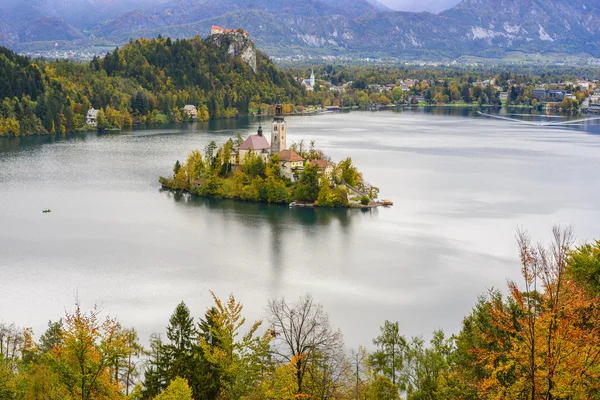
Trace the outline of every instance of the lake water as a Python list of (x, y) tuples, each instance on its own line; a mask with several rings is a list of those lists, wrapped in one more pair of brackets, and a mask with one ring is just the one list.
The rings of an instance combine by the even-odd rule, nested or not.
[(193, 198), (160, 191), (157, 176), (170, 174), (175, 161), (214, 140), (220, 143), (239, 131), (245, 136), (256, 131), (258, 119), (245, 119), (140, 130), (118, 134), (84, 134), (66, 138), (48, 137), (0, 140), (0, 321), (33, 327), (36, 334), (43, 333), (48, 319), (57, 320), (78, 296), (86, 309), (97, 303), (127, 326), (136, 326), (144, 342), (152, 332), (162, 332), (175, 305), (184, 299), (195, 316), (202, 316), (210, 304), (209, 288), (222, 298), (231, 292), (241, 301), (250, 320), (262, 317), (269, 298), (284, 296), (291, 301), (308, 292), (324, 306), (334, 326), (342, 328), (348, 346), (370, 345), (384, 319), (400, 321), (403, 334), (429, 336), (435, 328), (455, 333), (480, 294), (492, 287), (505, 287), (506, 279), (519, 279), (519, 266), (514, 237), (517, 227), (528, 228), (535, 238), (548, 239), (553, 224), (574, 224), (579, 242), (600, 236), (600, 137), (597, 123), (570, 127), (538, 127), (468, 115), (467, 111), (439, 111), (435, 113), (419, 111), (334, 114), (288, 118), (289, 141), (312, 140), (335, 160), (350, 156), (369, 182), (381, 187), (381, 197), (394, 200), (394, 208), (369, 210), (312, 210)]

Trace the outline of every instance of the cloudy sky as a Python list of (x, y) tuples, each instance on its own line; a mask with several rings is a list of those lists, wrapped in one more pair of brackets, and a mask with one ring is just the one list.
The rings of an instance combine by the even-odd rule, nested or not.
[(460, 0), (380, 0), (378, 1), (393, 9), (405, 11), (423, 11), (438, 12), (447, 9), (460, 2)]

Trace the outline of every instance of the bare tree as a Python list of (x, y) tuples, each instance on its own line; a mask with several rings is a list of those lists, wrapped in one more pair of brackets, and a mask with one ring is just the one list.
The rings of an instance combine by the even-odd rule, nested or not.
[(289, 304), (283, 299), (270, 300), (268, 305), (271, 328), (274, 332), (273, 353), (289, 363), (295, 358), (296, 379), (299, 393), (303, 393), (303, 380), (312, 363), (324, 356), (332, 356), (340, 352), (343, 347), (343, 341), (341, 331), (332, 329), (330, 325), (328, 314), (324, 312), (323, 307), (319, 304), (315, 304), (313, 298), (309, 295), (302, 297), (294, 304)]

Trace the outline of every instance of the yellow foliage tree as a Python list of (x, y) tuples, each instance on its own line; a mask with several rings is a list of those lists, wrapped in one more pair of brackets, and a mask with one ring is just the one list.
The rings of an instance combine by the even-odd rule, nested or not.
[(154, 400), (193, 400), (192, 391), (188, 384), (187, 380), (180, 377), (178, 377), (171, 381), (168, 387), (160, 394)]
[(63, 394), (64, 399), (80, 400), (114, 399), (121, 398), (121, 388), (118, 383), (112, 379), (111, 361), (118, 357), (125, 357), (128, 351), (125, 339), (119, 332), (120, 325), (116, 320), (108, 317), (101, 319), (99, 310), (96, 306), (87, 314), (82, 311), (78, 303), (73, 314), (66, 313), (62, 334), (63, 342), (48, 354), (48, 372), (57, 377), (57, 393)]

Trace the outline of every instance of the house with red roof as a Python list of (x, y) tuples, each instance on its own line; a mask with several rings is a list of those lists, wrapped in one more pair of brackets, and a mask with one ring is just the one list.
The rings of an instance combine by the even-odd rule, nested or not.
[(280, 170), (280, 175), (289, 179), (295, 180), (294, 173), (295, 171), (302, 170), (304, 166), (304, 158), (303, 158), (291, 149), (285, 149), (276, 154), (279, 156), (281, 169)]
[(330, 180), (332, 179), (333, 169), (333, 165), (330, 161), (319, 159), (321, 160), (314, 160), (310, 161), (310, 165), (315, 165), (318, 167), (319, 171), (320, 174), (326, 177)]

